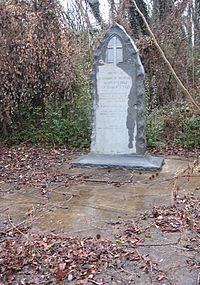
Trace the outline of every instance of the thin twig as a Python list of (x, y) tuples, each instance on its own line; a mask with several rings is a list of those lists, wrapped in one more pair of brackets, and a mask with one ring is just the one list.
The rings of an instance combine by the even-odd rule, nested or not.
[(151, 259), (150, 262), (150, 275), (151, 285), (153, 285), (153, 277), (152, 279), (153, 271), (153, 267)]
[(1, 214), (7, 211), (8, 210), (10, 209), (8, 208), (5, 209), (0, 212), (0, 214)]
[(172, 247), (185, 251), (196, 251), (199, 249), (196, 248), (192, 249), (183, 247), (173, 246), (172, 244)]
[(10, 216), (8, 214), (8, 218), (9, 222), (13, 229), (14, 229), (19, 233), (25, 237), (29, 242), (33, 243), (33, 242), (30, 238), (29, 239), (27, 235), (22, 232), (22, 231), (18, 229), (18, 227), (14, 225), (12, 221)]
[[(5, 234), (11, 230), (11, 227), (9, 227), (9, 228), (3, 231), (0, 231), (0, 234)], [(24, 221), (20, 222), (20, 223), (15, 226), (18, 227), (24, 224), (26, 221)], [(13, 228), (13, 227), (12, 226), (12, 228)]]
[(104, 207), (97, 206), (88, 204), (81, 204), (81, 206), (82, 206), (95, 209), (105, 211), (114, 212), (124, 214), (130, 214), (129, 211), (127, 211), (120, 209)]
[(134, 245), (141, 247), (149, 247), (147, 246), (152, 247), (162, 247), (166, 246), (177, 245), (178, 244), (178, 240), (177, 242), (171, 243), (157, 244), (137, 244), (137, 243)]
[(100, 227), (94, 226), (96, 227), (82, 229), (82, 230), (75, 231), (71, 231), (69, 232), (70, 236), (71, 234), (75, 235), (73, 234), (78, 234), (84, 232), (89, 232), (97, 230), (101, 231), (104, 230), (102, 231), (107, 231), (107, 228)]
[(196, 285), (200, 285), (200, 273), (199, 271), (197, 278), (197, 280)]
[(90, 282), (96, 285), (100, 285), (101, 284), (93, 280), (89, 280)]

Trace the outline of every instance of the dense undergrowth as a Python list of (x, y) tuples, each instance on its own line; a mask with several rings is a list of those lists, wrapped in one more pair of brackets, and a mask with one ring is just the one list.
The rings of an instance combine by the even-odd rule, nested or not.
[[(9, 137), (3, 141), (8, 145), (16, 145), (22, 143), (40, 144), (54, 146), (85, 147), (89, 147), (90, 143), (91, 129), (91, 99), (88, 85), (86, 87), (83, 94), (74, 98), (73, 109), (70, 103), (65, 101), (57, 102), (49, 100), (46, 106), (45, 116), (42, 116), (41, 109), (37, 108), (31, 111), (23, 109), (21, 113), (21, 122), (20, 127), (13, 132)], [(178, 104), (174, 106), (170, 105), (164, 107), (156, 108), (150, 111), (147, 111), (146, 118), (146, 124), (147, 146), (155, 148), (165, 147), (167, 145), (178, 145), (190, 149), (200, 146), (200, 116), (193, 114), (190, 110), (188, 106)]]
[(196, 147), (200, 145), (200, 116), (194, 114), (186, 104), (183, 105), (177, 104), (162, 107), (153, 109), (152, 111), (147, 113), (146, 120), (147, 143), (149, 147), (162, 147), (168, 145), (180, 145), (186, 148), (190, 149)]
[(68, 101), (64, 100), (56, 102), (53, 97), (47, 100), (45, 106), (45, 112), (44, 116), (40, 107), (30, 111), (24, 108), (21, 112), (19, 127), (8, 137), (4, 140), (6, 145), (14, 145), (22, 143), (40, 144), (54, 146), (86, 147), (88, 147), (90, 143), (90, 112), (91, 108), (90, 99), (90, 94), (86, 87), (81, 95), (74, 96), (73, 105)]
[[(91, 130), (91, 98), (90, 81), (93, 53), (107, 27), (105, 23), (99, 29), (93, 28), (91, 24), (86, 21), (86, 15), (79, 14), (77, 22), (70, 18), (71, 13), (64, 12), (58, 0), (30, 1), (7, 1), (3, 0), (0, 4), (1, 44), (0, 71), (1, 75), (0, 88), (0, 140), (9, 146), (24, 143), (77, 147), (89, 147)], [(141, 33), (136, 33), (125, 16), (132, 12), (121, 7), (121, 18), (115, 19), (126, 28), (129, 34), (135, 38), (146, 73), (146, 129), (148, 146), (156, 148), (169, 144), (180, 145), (187, 148), (192, 148), (200, 145), (200, 117), (193, 107), (188, 105), (181, 89), (177, 86), (176, 82), (163, 61), (150, 37)], [(180, 3), (175, 6), (176, 18), (172, 12), (158, 24), (152, 28), (167, 57), (173, 65), (176, 72), (196, 100), (200, 89), (199, 74), (199, 49), (197, 44), (192, 50), (187, 38), (183, 32), (183, 22), (182, 15), (187, 3)], [(79, 9), (75, 9), (77, 13), (81, 13)]]

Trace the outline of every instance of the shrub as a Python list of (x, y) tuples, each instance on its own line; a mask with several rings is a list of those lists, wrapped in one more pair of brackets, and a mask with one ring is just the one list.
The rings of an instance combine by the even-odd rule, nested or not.
[(163, 133), (163, 137), (164, 137), (167, 143), (171, 144), (175, 143), (176, 139), (177, 133), (182, 129), (184, 121), (189, 115), (190, 117), (190, 110), (185, 106), (183, 106), (179, 104), (173, 103), (174, 104), (169, 104), (161, 109), (164, 119)]
[(146, 127), (147, 145), (150, 147), (158, 147), (162, 145), (163, 144), (162, 137), (164, 129), (164, 119), (162, 115), (159, 111), (158, 109), (155, 109), (153, 110), (147, 114), (146, 119)]
[(177, 138), (176, 141), (182, 145), (183, 145), (186, 147), (190, 148), (198, 146), (200, 146), (200, 116), (194, 116), (190, 118), (186, 118), (184, 122), (183, 121), (183, 126), (182, 131), (181, 131), (177, 134)]
[(85, 88), (83, 95), (75, 96), (73, 104), (65, 101), (60, 102), (55, 105), (50, 102), (47, 103), (46, 114), (43, 124), (43, 128), (47, 143), (61, 145), (66, 145), (74, 147), (88, 147), (90, 142), (90, 108), (91, 110), (90, 101), (89, 88)]
[[(1, 36), (0, 41), (1, 45), (0, 54), (0, 64), (1, 68), (0, 73), (1, 77), (0, 84), (0, 132), (5, 137), (9, 136), (19, 125), (22, 109), (31, 114), (32, 110), (36, 111), (36, 108), (40, 108), (44, 116), (45, 106), (45, 101), (50, 95), (54, 94), (62, 99), (70, 101), (80, 88), (82, 79), (82, 75), (78, 70), (78, 64), (81, 58), (84, 62), (82, 55), (88, 50), (83, 48), (84, 44), (80, 45), (80, 43), (73, 31), (67, 26), (63, 16), (63, 9), (58, 0), (23, 0), (18, 1), (12, 0), (8, 1), (4, 0), (0, 2), (0, 16)], [(83, 73), (87, 73), (86, 69)]]
[(44, 144), (62, 146), (64, 145), (74, 147), (88, 147), (90, 142), (90, 108), (91, 110), (90, 101), (90, 96), (89, 87), (86, 82), (81, 90), (83, 92), (73, 97), (73, 102), (63, 99), (61, 101), (57, 95), (58, 100), (55, 100), (55, 95), (50, 96), (45, 101), (45, 115), (41, 109), (42, 108), (35, 108), (31, 110), (27, 109), (21, 110), (20, 124), (12, 134), (12, 135), (7, 138), (7, 144), (17, 144), (26, 142), (33, 143), (40, 143)]
[(187, 148), (195, 147), (200, 145), (200, 117), (195, 114), (189, 105), (183, 104), (171, 104), (159, 109), (156, 107), (147, 113), (146, 120), (147, 129), (146, 127), (147, 137), (147, 143), (149, 147), (159, 147), (165, 144), (168, 145), (175, 145), (179, 144)]

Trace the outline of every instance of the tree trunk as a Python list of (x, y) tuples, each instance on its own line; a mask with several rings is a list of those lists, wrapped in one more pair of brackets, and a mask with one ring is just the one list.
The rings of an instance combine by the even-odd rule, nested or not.
[[(133, 31), (133, 33), (135, 37), (139, 37), (141, 34), (144, 35), (148, 35), (148, 31), (141, 17), (133, 4), (131, 0), (130, 1), (129, 10), (128, 12), (130, 24)], [(149, 19), (149, 17), (146, 3), (142, 0), (136, 0), (136, 4), (137, 4), (140, 10), (148, 21)]]
[(159, 23), (161, 22), (174, 10), (175, 6), (174, 0), (153, 0), (153, 7), (152, 18), (154, 23)]
[(95, 18), (100, 25), (102, 26), (102, 19), (100, 11), (100, 4), (99, 0), (86, 0), (86, 1), (89, 5)]
[(111, 0), (109, 1), (110, 5), (110, 9), (112, 18), (116, 17), (115, 16), (116, 10), (115, 1), (113, 0)]
[(194, 21), (194, 42), (195, 46), (200, 47), (200, 2), (199, 0), (195, 0), (195, 6)]

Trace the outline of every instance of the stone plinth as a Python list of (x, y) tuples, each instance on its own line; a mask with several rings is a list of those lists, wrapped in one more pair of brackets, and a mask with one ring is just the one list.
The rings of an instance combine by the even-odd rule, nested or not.
[(163, 158), (159, 157), (154, 157), (150, 155), (111, 155), (93, 154), (91, 153), (89, 154), (81, 157), (73, 161), (73, 166), (80, 167), (92, 167), (94, 166), (104, 168), (130, 169), (140, 170), (151, 171), (160, 171), (162, 168), (163, 162)]

